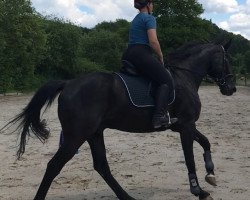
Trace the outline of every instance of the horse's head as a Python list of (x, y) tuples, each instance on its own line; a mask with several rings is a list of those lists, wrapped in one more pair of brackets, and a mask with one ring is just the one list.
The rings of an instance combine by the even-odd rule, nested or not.
[(215, 49), (211, 57), (211, 61), (208, 73), (208, 75), (212, 77), (219, 87), (222, 94), (225, 95), (229, 96), (233, 94), (236, 90), (235, 84), (233, 80), (233, 77), (227, 56), (227, 51), (230, 46), (231, 42), (231, 40), (225, 45), (215, 45)]

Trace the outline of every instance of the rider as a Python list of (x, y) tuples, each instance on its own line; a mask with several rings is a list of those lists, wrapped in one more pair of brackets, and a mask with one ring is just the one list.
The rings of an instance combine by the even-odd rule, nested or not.
[[(158, 83), (159, 85), (156, 92), (156, 105), (155, 110), (153, 116), (152, 123), (154, 128), (159, 128), (163, 126), (167, 127), (176, 122), (178, 118), (170, 118), (168, 110), (169, 105), (171, 101), (170, 96), (174, 91), (174, 86), (172, 77), (168, 70), (164, 66), (164, 61), (163, 56), (159, 42), (157, 37), (156, 28), (156, 19), (152, 14), (153, 8), (153, 4), (152, 0), (134, 0), (134, 7), (140, 11), (133, 20), (129, 32), (129, 42), (128, 47), (124, 54), (123, 53), (122, 60), (128, 61), (134, 65), (140, 73)], [(157, 60), (153, 54), (154, 53), (158, 56)]]

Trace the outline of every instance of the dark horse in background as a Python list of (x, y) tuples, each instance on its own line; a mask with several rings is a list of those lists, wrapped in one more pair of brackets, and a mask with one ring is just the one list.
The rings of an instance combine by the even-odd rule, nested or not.
[[(143, 108), (134, 107), (129, 100), (128, 94), (123, 84), (116, 74), (104, 73), (93, 73), (80, 78), (68, 81), (53, 81), (49, 82), (40, 88), (35, 94), (29, 103), (19, 115), (9, 123), (9, 125), (20, 121), (20, 146), (17, 154), (19, 158), (25, 151), (26, 140), (30, 133), (30, 129), (41, 141), (45, 141), (49, 136), (45, 121), (40, 119), (40, 114), (41, 110), (44, 105), (50, 106), (58, 94), (60, 94), (58, 100), (58, 114), (64, 135), (64, 143), (49, 162), (44, 176), (34, 200), (44, 200), (54, 178), (58, 175), (65, 164), (71, 159), (82, 144), (87, 141), (90, 146), (94, 163), (94, 168), (103, 178), (120, 200), (133, 200), (135, 199), (128, 195), (111, 174), (106, 155), (103, 132), (107, 128), (116, 129), (129, 132), (154, 132), (151, 122), (153, 107)], [(196, 122), (200, 116), (201, 104), (198, 94), (198, 90), (203, 78), (207, 75), (211, 76), (216, 82), (219, 87), (222, 94), (228, 96), (232, 95), (236, 91), (226, 54), (229, 44), (224, 45), (217, 45), (210, 43), (189, 43), (172, 52), (169, 59), (172, 74), (175, 81), (176, 91), (176, 98), (170, 109), (171, 116), (178, 118), (178, 122), (170, 127), (171, 131), (179, 132), (188, 172), (191, 193), (203, 200), (211, 200), (212, 198), (209, 193), (200, 188), (196, 174), (195, 163), (193, 151), (193, 142), (196, 141), (204, 148), (204, 160), (207, 173), (206, 177), (206, 181), (212, 185), (216, 185), (214, 173), (214, 165), (212, 161), (210, 149), (210, 144), (207, 138), (196, 129)]]

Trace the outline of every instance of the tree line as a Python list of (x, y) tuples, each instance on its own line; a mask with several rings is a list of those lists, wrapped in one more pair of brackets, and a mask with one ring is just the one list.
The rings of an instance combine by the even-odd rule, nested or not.
[[(127, 45), (128, 33), (130, 22), (123, 19), (119, 19), (114, 22), (103, 22), (90, 29), (75, 25), (69, 21), (52, 16), (41, 16), (31, 5), (30, 0), (0, 0), (0, 93), (13, 90), (22, 91), (32, 90), (48, 80), (55, 79), (71, 79), (81, 74), (99, 71), (118, 71), (121, 65), (120, 60), (121, 56)], [(219, 42), (233, 38), (232, 45), (230, 49), (231, 61), (235, 73), (242, 74), (250, 72), (250, 42), (241, 36), (232, 34), (219, 28), (210, 21), (201, 18), (200, 16), (204, 11), (201, 4), (194, 0), (171, 0), (166, 1), (154, 0), (155, 9), (153, 14), (157, 17), (158, 27), (158, 35), (165, 57), (172, 50), (187, 42), (194, 41), (194, 40)]]

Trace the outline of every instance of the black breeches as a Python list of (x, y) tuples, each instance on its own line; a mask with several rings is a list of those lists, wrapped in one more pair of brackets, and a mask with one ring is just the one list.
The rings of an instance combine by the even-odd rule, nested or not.
[(172, 93), (174, 89), (174, 84), (173, 79), (170, 73), (161, 63), (158, 59), (154, 57), (151, 47), (150, 47), (146, 45), (142, 45), (138, 44), (139, 45), (133, 45), (129, 46), (125, 52), (122, 57), (122, 60), (127, 60), (133, 64), (143, 76), (147, 77), (154, 81), (160, 85), (165, 84), (167, 84), (169, 88), (169, 92)]

